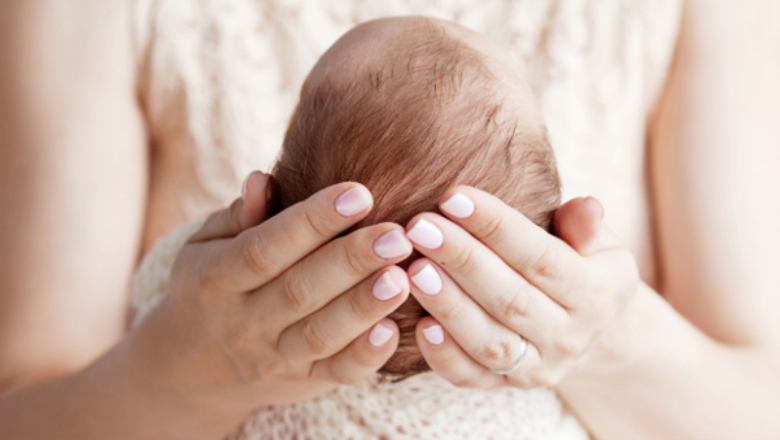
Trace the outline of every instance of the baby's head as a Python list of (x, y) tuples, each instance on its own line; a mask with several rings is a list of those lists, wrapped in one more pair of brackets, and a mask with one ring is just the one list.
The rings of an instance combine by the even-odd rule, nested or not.
[[(290, 123), (281, 154), (272, 173), (270, 207), (272, 214), (303, 200), (323, 188), (344, 181), (362, 182), (375, 197), (374, 209), (346, 234), (357, 228), (381, 222), (393, 222), (403, 225), (422, 211), (438, 212), (437, 202), (447, 188), (460, 184), (470, 185), (492, 193), (545, 229), (550, 228), (552, 213), (560, 204), (560, 184), (553, 153), (533, 95), (518, 69), (495, 43), (483, 36), (448, 22), (416, 17), (384, 19), (363, 24), (350, 31), (323, 55), (302, 87), (300, 101)], [(412, 296), (390, 317), (398, 323), (401, 334), (398, 350), (380, 371), (397, 378), (429, 370), (415, 342), (415, 324), (427, 314)], [(402, 268), (421, 255), (417, 254), (406, 261)]]

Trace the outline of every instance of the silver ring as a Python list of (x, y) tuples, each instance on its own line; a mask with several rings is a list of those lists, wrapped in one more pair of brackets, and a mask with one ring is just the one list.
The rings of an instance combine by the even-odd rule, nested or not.
[(490, 368), (491, 372), (501, 375), (506, 375), (510, 373), (516, 369), (524, 358), (527, 352), (527, 340), (521, 336), (521, 351), (519, 356), (508, 366), (502, 369), (494, 369)]

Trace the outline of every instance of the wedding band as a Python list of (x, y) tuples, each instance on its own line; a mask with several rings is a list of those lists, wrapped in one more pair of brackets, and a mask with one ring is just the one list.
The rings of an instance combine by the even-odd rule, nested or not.
[(494, 373), (501, 375), (505, 375), (510, 373), (516, 369), (524, 358), (526, 354), (527, 350), (527, 340), (521, 336), (521, 344), (520, 355), (508, 366), (502, 369), (489, 369)]

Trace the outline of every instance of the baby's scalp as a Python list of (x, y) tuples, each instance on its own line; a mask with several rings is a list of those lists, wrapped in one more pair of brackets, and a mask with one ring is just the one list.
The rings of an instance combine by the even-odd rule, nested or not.
[[(320, 59), (302, 88), (300, 100), (289, 125), (281, 154), (272, 173), (269, 207), (272, 215), (328, 186), (342, 181), (357, 181), (367, 186), (376, 200), (371, 214), (345, 233), (367, 225), (389, 221), (404, 225), (415, 215), (424, 211), (438, 212), (438, 199), (448, 187), (460, 184), (471, 185), (496, 195), (540, 226), (549, 230), (553, 211), (560, 205), (560, 183), (552, 150), (530, 89), (511, 65), (500, 62), (501, 50), (486, 38), (451, 23), (420, 17), (384, 19), (359, 26), (344, 36)], [(397, 352), (380, 371), (396, 378), (403, 378), (429, 369), (416, 346), (414, 330), (418, 320), (427, 314), (412, 296), (391, 316), (399, 325), (401, 338)], [(419, 253), (401, 265), (406, 267)]]

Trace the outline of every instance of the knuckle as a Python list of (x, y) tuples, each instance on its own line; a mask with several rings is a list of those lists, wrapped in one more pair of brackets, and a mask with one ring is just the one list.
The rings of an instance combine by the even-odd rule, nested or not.
[(513, 349), (512, 344), (509, 340), (502, 338), (485, 345), (480, 352), (480, 358), (484, 359), (485, 364), (493, 368), (505, 368), (513, 359)]
[(207, 293), (219, 291), (221, 286), (219, 272), (214, 266), (208, 266), (206, 267), (200, 267), (198, 272), (195, 278), (197, 283), (197, 289), (202, 295), (211, 296)]
[(584, 344), (579, 340), (572, 338), (563, 337), (556, 339), (553, 343), (554, 348), (560, 356), (565, 358), (576, 357), (580, 355), (584, 350)]
[(240, 320), (227, 327), (224, 331), (224, 339), (225, 345), (233, 351), (244, 352), (248, 349), (253, 347), (258, 344), (258, 339), (255, 330), (252, 325), (250, 325)]
[(526, 271), (528, 274), (529, 278), (537, 280), (553, 280), (559, 278), (562, 272), (562, 268), (559, 260), (552, 248), (548, 246), (535, 261), (528, 266)]
[(275, 357), (265, 361), (256, 367), (257, 377), (264, 379), (268, 379), (289, 376), (292, 370), (291, 366), (287, 361), (280, 357)]
[(311, 295), (304, 282), (293, 272), (289, 272), (282, 277), (281, 284), (281, 293), (286, 306), (295, 314), (306, 314), (312, 301)]
[[(226, 276), (224, 266), (221, 260), (224, 256), (223, 254), (210, 251), (219, 251), (216, 249), (208, 249), (196, 260), (192, 260), (189, 263), (190, 268), (195, 268), (195, 275), (187, 277), (189, 282), (193, 283), (196, 291), (205, 299), (210, 298), (219, 298), (225, 289)], [(185, 269), (188, 272), (192, 269)]]
[(462, 314), (465, 304), (462, 300), (455, 300), (449, 301), (444, 301), (439, 305), (439, 309), (435, 316), (441, 321), (451, 321), (455, 319)]
[(373, 322), (375, 318), (371, 305), (368, 301), (363, 300), (367, 295), (356, 294), (350, 296), (347, 301), (347, 304), (349, 308), (350, 315), (355, 318), (356, 322)]
[(308, 319), (303, 322), (301, 330), (301, 338), (307, 349), (317, 356), (322, 356), (326, 354), (328, 347), (327, 340), (328, 340), (321, 327), (316, 325), (312, 320)]
[(532, 295), (530, 295), (522, 289), (518, 289), (516, 293), (512, 295), (510, 299), (506, 304), (502, 305), (502, 308), (505, 320), (511, 326), (515, 325), (529, 318), (531, 307)]
[(621, 307), (621, 298), (613, 296), (602, 291), (595, 290), (591, 290), (580, 295), (581, 305), (578, 307), (584, 312), (583, 315), (589, 318), (593, 324), (601, 324), (612, 319)]
[(303, 215), (306, 221), (306, 224), (316, 236), (325, 239), (330, 239), (332, 235), (329, 219), (319, 210), (307, 204), (304, 204), (302, 209)]
[(366, 260), (354, 252), (358, 247), (355, 243), (350, 244), (350, 240), (342, 240), (340, 243), (340, 247), (342, 254), (342, 259), (345, 269), (351, 274), (362, 275), (371, 271), (371, 268), (367, 267)]
[(444, 265), (446, 265), (448, 271), (456, 272), (461, 274), (466, 275), (471, 271), (474, 266), (474, 250), (470, 246), (457, 250), (453, 255)]
[(485, 218), (481, 225), (477, 226), (476, 234), (485, 241), (490, 242), (494, 242), (502, 240), (504, 233), (504, 218), (498, 214)]
[(385, 362), (388, 355), (368, 349), (358, 344), (352, 344), (348, 347), (349, 359), (353, 364), (357, 366), (360, 371), (375, 371), (381, 367)]
[(268, 275), (271, 276), (278, 272), (278, 265), (275, 258), (268, 254), (268, 247), (262, 235), (254, 234), (244, 248), (243, 257), (245, 262), (255, 273)]

